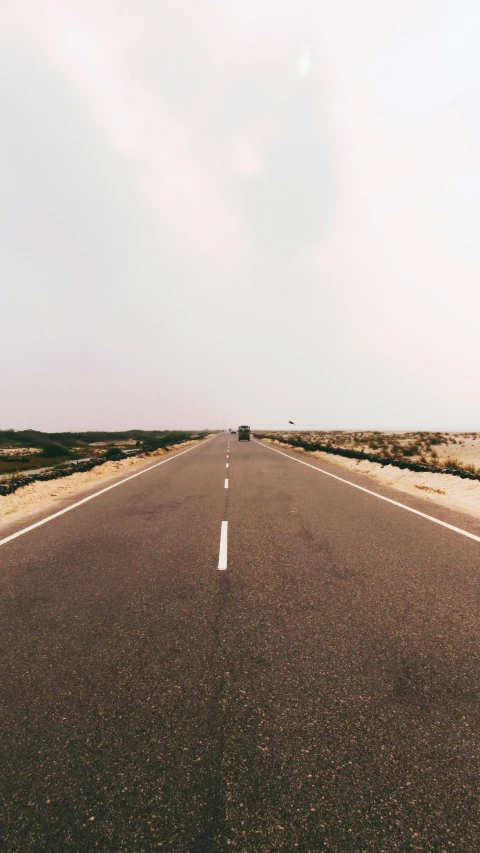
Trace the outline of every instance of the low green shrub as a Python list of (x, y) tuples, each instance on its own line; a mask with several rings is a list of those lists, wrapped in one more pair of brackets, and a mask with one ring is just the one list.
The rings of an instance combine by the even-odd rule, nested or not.
[(105, 456), (108, 459), (110, 459), (118, 457), (122, 455), (122, 449), (116, 446), (112, 446), (107, 449)]
[(48, 458), (55, 458), (69, 455), (69, 450), (63, 446), (59, 444), (53, 442), (44, 444), (42, 451), (42, 455)]

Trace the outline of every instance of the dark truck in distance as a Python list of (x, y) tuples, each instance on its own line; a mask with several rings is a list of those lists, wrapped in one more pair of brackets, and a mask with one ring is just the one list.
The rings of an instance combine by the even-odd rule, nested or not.
[(243, 425), (238, 427), (238, 439), (239, 441), (243, 440), (247, 440), (250, 441), (250, 427), (245, 425)]

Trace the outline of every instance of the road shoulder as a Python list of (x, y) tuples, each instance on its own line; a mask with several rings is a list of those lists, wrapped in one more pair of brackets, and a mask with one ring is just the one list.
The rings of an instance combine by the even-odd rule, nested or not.
[(161, 461), (159, 457), (171, 457), (188, 447), (201, 443), (199, 440), (193, 440), (174, 447), (167, 451), (160, 449), (152, 453), (148, 457), (142, 456), (107, 462), (87, 472), (74, 473), (68, 477), (45, 481), (38, 481), (20, 488), (11, 495), (0, 496), (0, 538), (10, 535), (27, 524), (34, 523), (40, 518), (57, 512), (97, 491), (125, 478), (149, 468)]
[[(446, 523), (480, 536), (480, 508), (474, 499), (468, 505), (467, 498), (463, 503), (457, 498), (458, 490), (464, 485), (466, 495), (472, 481), (465, 481), (451, 475), (435, 474), (417, 474), (411, 471), (399, 471), (400, 476), (395, 476), (397, 470), (388, 465), (383, 469), (378, 463), (370, 463), (334, 456), (317, 451), (309, 452), (265, 439), (259, 442), (273, 448), (294, 459), (300, 460), (319, 468), (389, 499), (403, 504), (427, 515), (431, 515)], [(454, 483), (455, 491), (450, 490), (442, 483), (443, 494), (416, 488), (416, 478), (420, 478), (419, 484), (423, 486), (425, 477), (435, 478), (435, 485), (430, 488), (438, 489), (436, 478), (442, 477), (448, 480), (459, 480), (458, 484)]]

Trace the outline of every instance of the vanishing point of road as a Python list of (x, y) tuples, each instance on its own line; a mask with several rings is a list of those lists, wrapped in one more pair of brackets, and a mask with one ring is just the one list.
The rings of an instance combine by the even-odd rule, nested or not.
[(172, 455), (77, 506), (73, 497), (61, 507), (69, 510), (23, 533), (19, 524), (4, 532), (0, 548), (1, 672), (0, 836), (4, 853), (92, 853), (164, 853), (297, 853), (389, 853), (409, 851), (479, 853), (480, 688), (479, 617), (480, 603), (480, 529), (474, 520), (376, 485), (364, 477), (297, 454), (254, 441), (240, 442), (223, 434)]

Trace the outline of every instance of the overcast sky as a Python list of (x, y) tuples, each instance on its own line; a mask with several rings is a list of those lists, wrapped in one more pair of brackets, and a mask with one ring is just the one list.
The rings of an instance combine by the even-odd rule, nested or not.
[(62, 0), (4, 0), (0, 7), (0, 270), (0, 427), (45, 429), (212, 428), (248, 423), (257, 428), (284, 428), (291, 419), (301, 428), (480, 429), (480, 5), (477, 0)]

